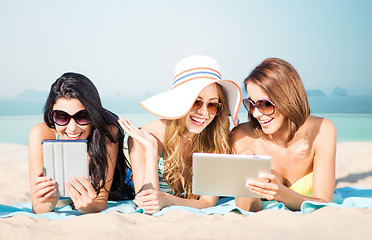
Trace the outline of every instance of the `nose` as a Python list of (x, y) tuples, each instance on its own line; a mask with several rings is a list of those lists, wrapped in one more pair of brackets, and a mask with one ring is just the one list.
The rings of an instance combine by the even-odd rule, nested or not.
[(76, 122), (72, 117), (66, 128), (68, 130), (72, 132), (80, 127), (78, 125)]
[(258, 107), (255, 107), (252, 113), (253, 117), (257, 118), (256, 119), (260, 116), (263, 115), (257, 108)]
[(208, 114), (207, 105), (206, 103), (203, 103), (202, 107), (197, 110), (196, 112), (201, 115), (205, 115)]

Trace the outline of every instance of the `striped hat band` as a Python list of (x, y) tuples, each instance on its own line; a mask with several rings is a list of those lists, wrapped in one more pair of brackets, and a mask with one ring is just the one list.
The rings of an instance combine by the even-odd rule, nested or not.
[(203, 78), (221, 80), (222, 78), (221, 74), (216, 70), (211, 68), (207, 68), (202, 67), (198, 68), (195, 68), (189, 69), (176, 75), (173, 80), (173, 84), (172, 88), (174, 88), (184, 83), (188, 82), (192, 80)]

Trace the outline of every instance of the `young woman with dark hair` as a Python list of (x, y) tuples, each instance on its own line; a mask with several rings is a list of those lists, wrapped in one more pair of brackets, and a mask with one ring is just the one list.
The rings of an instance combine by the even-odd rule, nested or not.
[[(243, 103), (248, 112), (249, 121), (240, 125), (232, 130), (231, 137), (231, 145), (233, 153), (239, 154), (266, 155), (272, 156), (272, 173), (261, 173), (261, 180), (250, 180), (245, 184), (249, 190), (268, 200), (275, 200), (283, 203), (292, 210), (299, 210), (305, 200), (311, 201), (328, 202), (332, 201), (335, 184), (336, 129), (333, 123), (326, 119), (310, 115), (310, 109), (305, 89), (298, 73), (288, 62), (277, 58), (270, 58), (265, 60), (254, 69), (245, 80), (244, 84), (249, 98), (243, 99)], [(237, 206), (249, 210), (257, 210), (261, 208), (261, 203), (258, 199), (236, 198)]]
[(66, 139), (73, 140), (86, 139), (88, 143), (89, 169), (90, 180), (85, 178), (79, 179), (85, 184), (86, 188), (76, 179), (71, 182), (76, 186), (76, 190), (70, 183), (66, 183), (66, 188), (76, 209), (83, 213), (98, 212), (106, 208), (108, 200), (134, 199), (134, 192), (125, 179), (128, 169), (128, 164), (123, 152), (123, 144), (124, 134), (117, 121), (118, 117), (102, 107), (101, 101), (97, 90), (91, 81), (83, 75), (75, 73), (65, 73), (52, 84), (44, 109), (44, 122), (36, 125), (32, 128), (29, 134), (29, 172), (30, 188), (33, 210), (36, 213), (53, 211), (59, 199), (51, 196), (56, 192), (55, 181), (43, 175), (43, 157), (41, 141), (45, 139)]

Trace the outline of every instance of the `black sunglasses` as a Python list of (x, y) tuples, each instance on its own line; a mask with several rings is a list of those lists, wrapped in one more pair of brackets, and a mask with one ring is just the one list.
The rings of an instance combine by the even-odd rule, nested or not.
[[(222, 103), (216, 102), (206, 102), (207, 108), (208, 113), (212, 115), (218, 115), (221, 111), (223, 107)], [(201, 108), (204, 104), (205, 103), (201, 100), (196, 100), (193, 105), (191, 109), (191, 111), (195, 111)]]
[(275, 104), (273, 103), (268, 99), (261, 99), (256, 101), (256, 103), (254, 103), (251, 99), (247, 98), (246, 98), (242, 101), (244, 106), (249, 113), (253, 114), (255, 108), (257, 108), (259, 112), (263, 114), (264, 115), (270, 115), (274, 113), (275, 111)]
[(53, 122), (54, 123), (60, 126), (64, 126), (68, 124), (70, 121), (72, 117), (78, 125), (87, 125), (91, 123), (91, 120), (86, 110), (83, 110), (79, 111), (73, 115), (70, 115), (64, 111), (60, 110), (53, 110), (51, 113), (51, 118)]

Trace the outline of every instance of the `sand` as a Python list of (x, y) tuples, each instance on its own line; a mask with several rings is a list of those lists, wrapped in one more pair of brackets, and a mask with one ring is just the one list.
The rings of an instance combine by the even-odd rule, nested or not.
[[(281, 210), (266, 210), (250, 216), (246, 216), (235, 213), (231, 213), (224, 215), (198, 215), (177, 210), (173, 210), (160, 217), (154, 217), (138, 213), (123, 214), (116, 212), (111, 212), (104, 214), (89, 214), (64, 220), (50, 220), (43, 218), (32, 218), (22, 215), (6, 218), (0, 218), (0, 239), (38, 239), (42, 238), (65, 239), (95, 239), (99, 238), (110, 239), (372, 239), (372, 209), (365, 209), (353, 208), (341, 209), (330, 207), (326, 207), (309, 214), (298, 214), (293, 212)], [(0, 143), (0, 175), (2, 179), (0, 183), (0, 204), (11, 205), (15, 203), (25, 203), (30, 201), (28, 186), (27, 146), (12, 144)], [(361, 186), (372, 189), (372, 142), (338, 143), (336, 173), (336, 187), (353, 186)]]

